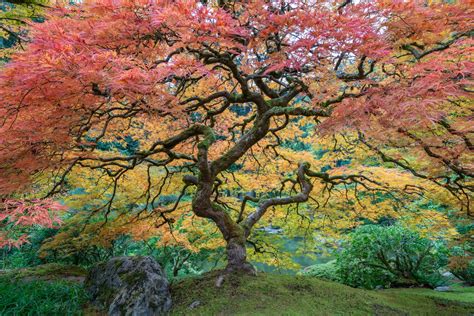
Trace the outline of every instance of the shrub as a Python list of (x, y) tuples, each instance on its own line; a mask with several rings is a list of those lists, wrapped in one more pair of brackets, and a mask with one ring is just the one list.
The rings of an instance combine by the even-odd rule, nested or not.
[(388, 226), (366, 225), (358, 228), (351, 234), (350, 239), (345, 245), (344, 250), (338, 255), (337, 266), (342, 282), (351, 286), (367, 288), (371, 289), (380, 286), (386, 287), (415, 285), (420, 286), (427, 285), (433, 287), (443, 284), (444, 280), (439, 271), (447, 262), (447, 249), (443, 242), (436, 241), (421, 237), (418, 233), (398, 225)]
[(321, 264), (317, 264), (310, 266), (307, 267), (299, 273), (300, 275), (313, 276), (318, 278), (327, 280), (332, 281), (340, 281), (340, 277), (339, 277), (336, 264), (336, 260), (333, 260), (326, 263)]
[(455, 276), (469, 285), (474, 285), (474, 258), (472, 252), (472, 247), (467, 244), (459, 246), (453, 247), (451, 250), (451, 256), (449, 259), (449, 269)]
[(474, 259), (469, 260), (468, 261), (466, 257), (462, 258), (467, 261), (466, 262), (453, 268), (451, 268), (451, 272), (458, 278), (465, 282), (465, 283), (469, 285), (474, 286)]

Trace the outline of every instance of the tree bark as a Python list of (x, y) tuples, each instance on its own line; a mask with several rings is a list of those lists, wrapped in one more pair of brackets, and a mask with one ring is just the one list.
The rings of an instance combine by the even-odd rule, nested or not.
[(256, 271), (254, 267), (247, 261), (246, 244), (245, 246), (246, 240), (242, 233), (242, 236), (234, 237), (230, 238), (227, 242), (227, 266), (225, 270), (226, 273), (239, 274), (238, 273), (255, 275)]

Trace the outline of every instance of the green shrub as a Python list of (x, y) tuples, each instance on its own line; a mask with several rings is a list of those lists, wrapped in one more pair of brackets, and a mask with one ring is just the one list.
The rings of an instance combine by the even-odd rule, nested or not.
[(399, 225), (388, 226), (366, 225), (358, 228), (351, 234), (350, 239), (345, 245), (337, 260), (337, 266), (342, 282), (351, 286), (373, 289), (378, 286), (387, 287), (416, 285), (421, 286), (427, 285), (433, 287), (443, 284), (445, 280), (438, 271), (447, 264), (447, 249), (443, 242), (430, 240), (422, 237), (416, 232)]
[(336, 264), (336, 260), (333, 260), (326, 263), (321, 264), (317, 264), (310, 266), (307, 267), (298, 274), (309, 276), (313, 276), (322, 279), (333, 281), (340, 281), (340, 277), (339, 277)]
[(7, 276), (0, 276), (0, 315), (82, 315), (81, 310), (87, 299), (83, 289), (81, 285), (76, 283), (60, 281), (55, 282), (36, 280), (32, 281), (12, 280)]

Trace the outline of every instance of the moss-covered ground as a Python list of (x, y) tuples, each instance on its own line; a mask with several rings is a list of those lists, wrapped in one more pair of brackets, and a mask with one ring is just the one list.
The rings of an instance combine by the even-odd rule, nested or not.
[[(229, 279), (219, 288), (214, 287), (215, 275), (211, 274), (200, 278), (190, 278), (173, 285), (173, 293), (174, 307), (171, 315), (474, 315), (474, 288), (457, 286), (452, 288), (452, 292), (439, 292), (429, 289), (396, 289), (372, 291), (356, 289), (336, 283), (328, 282), (311, 277), (268, 274), (261, 274), (256, 277), (247, 276)], [(197, 301), (199, 305), (191, 310), (189, 306)]]
[[(371, 291), (353, 288), (336, 283), (324, 281), (311, 277), (260, 273), (257, 277), (245, 276), (228, 278), (220, 288), (215, 287), (217, 271), (200, 277), (188, 278), (172, 283), (173, 308), (170, 315), (392, 315), (474, 315), (474, 287), (453, 286), (449, 292), (439, 292), (429, 289), (414, 288), (410, 289), (395, 289)], [(34, 268), (0, 273), (0, 315), (106, 315), (87, 304), (87, 297), (81, 284), (85, 271), (73, 266), (47, 265)]]

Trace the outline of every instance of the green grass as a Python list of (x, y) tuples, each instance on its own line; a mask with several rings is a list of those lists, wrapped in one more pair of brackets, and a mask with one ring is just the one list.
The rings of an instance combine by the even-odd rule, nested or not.
[[(470, 306), (468, 305), (474, 306), (474, 287), (465, 287), (461, 285), (455, 285), (451, 287), (450, 292), (438, 292), (433, 290), (427, 289), (390, 289), (383, 292), (389, 295), (392, 293), (397, 296), (422, 296), (431, 298), (437, 302), (450, 301), (455, 301), (462, 305)], [(474, 310), (472, 312), (474, 315)]]
[[(173, 305), (172, 315), (347, 315), (474, 315), (474, 288), (456, 287), (453, 292), (438, 292), (428, 289), (397, 289), (374, 291), (356, 289), (339, 284), (320, 280), (312, 277), (262, 274), (256, 277), (247, 276), (228, 279), (221, 288), (216, 288), (214, 285), (216, 274), (209, 274), (200, 278), (185, 279), (172, 287)], [(201, 301), (200, 306), (190, 310), (189, 305), (195, 301)]]
[(48, 281), (42, 280), (24, 281), (10, 278), (5, 276), (0, 276), (0, 315), (81, 315), (83, 306), (88, 301), (81, 285), (75, 282), (61, 281)]
[(88, 301), (80, 282), (86, 273), (84, 269), (74, 266), (66, 266), (58, 264), (47, 264), (30, 268), (11, 270), (0, 273), (0, 315), (81, 315), (84, 304)]

